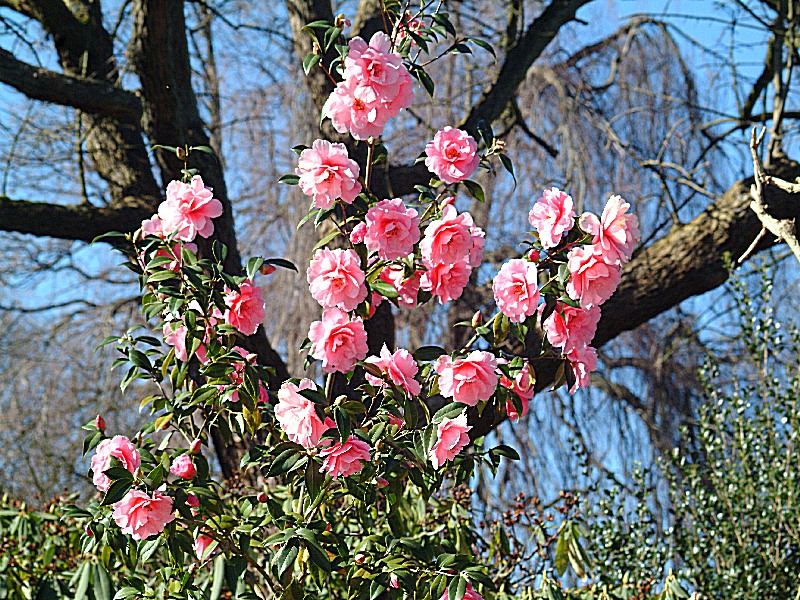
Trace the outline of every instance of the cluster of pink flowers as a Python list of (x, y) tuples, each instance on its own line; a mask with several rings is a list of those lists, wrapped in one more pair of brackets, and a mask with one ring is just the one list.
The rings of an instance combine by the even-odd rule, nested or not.
[(479, 227), (475, 226), (471, 215), (466, 212), (459, 214), (453, 205), (448, 205), (443, 208), (441, 218), (434, 220), (426, 227), (423, 238), (419, 244), (423, 263), (427, 270), (421, 276), (420, 287), (439, 299), (441, 305), (458, 298), (469, 280), (472, 269), (479, 266), (482, 258), (485, 241), (485, 234)]
[(396, 117), (400, 110), (410, 105), (413, 98), (413, 84), (411, 76), (403, 64), (401, 55), (392, 51), (392, 40), (385, 32), (376, 32), (368, 44), (358, 36), (349, 41), (349, 51), (344, 63), (343, 81), (339, 83), (323, 107), (323, 115), (331, 118), (334, 128), (341, 133), (348, 132), (355, 138), (361, 140), (380, 136), (389, 119)]

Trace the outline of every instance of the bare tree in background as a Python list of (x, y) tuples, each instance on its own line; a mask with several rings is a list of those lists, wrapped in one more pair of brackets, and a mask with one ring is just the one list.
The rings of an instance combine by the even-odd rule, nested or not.
[[(517, 251), (503, 244), (527, 228), (526, 213), (541, 186), (556, 184), (571, 190), (582, 208), (597, 210), (611, 191), (633, 200), (643, 223), (644, 246), (626, 267), (618, 293), (605, 306), (595, 345), (604, 346), (600, 389), (576, 400), (549, 395), (529, 421), (498, 431), (526, 443), (525, 468), (544, 480), (546, 467), (562, 471), (534, 493), (560, 486), (574, 465), (553, 466), (558, 444), (544, 457), (536, 441), (558, 440), (569, 455), (563, 426), (603, 463), (604, 452), (626, 454), (589, 438), (611, 425), (623, 436), (632, 414), (643, 436), (630, 435), (628, 443), (663, 450), (675, 443), (676, 428), (692, 415), (696, 399), (693, 369), (701, 353), (693, 318), (674, 310), (686, 299), (715, 289), (727, 280), (726, 254), (739, 257), (758, 234), (761, 224), (749, 208), (749, 179), (737, 180), (736, 135), (755, 121), (774, 124), (768, 168), (789, 182), (800, 176), (800, 167), (785, 154), (795, 117), (788, 82), (793, 60), (784, 41), (795, 26), (786, 2), (741, 1), (718, 16), (731, 23), (749, 22), (763, 32), (764, 74), (748, 81), (732, 58), (698, 49), (735, 78), (699, 83), (679, 50), (688, 43), (668, 17), (633, 19), (606, 38), (582, 47), (573, 38), (587, 30), (575, 17), (606, 6), (589, 0), (509, 1), (467, 0), (448, 6), (463, 33), (488, 39), (499, 51), (496, 64), (487, 53), (436, 63), (437, 93), (432, 101), (419, 92), (414, 106), (387, 131), (386, 141), (396, 161), (377, 170), (374, 183), (382, 196), (406, 196), (430, 177), (405, 139), (425, 139), (447, 123), (474, 132), (479, 119), (491, 121), (515, 158), (517, 185), (501, 176), (482, 179), (491, 201), (468, 207), (489, 233), (487, 260), (498, 264)], [(0, 80), (10, 101), (0, 106), (0, 150), (3, 154), (0, 209), (2, 268), (0, 302), (6, 322), (4, 340), (39, 385), (49, 380), (35, 375), (40, 365), (64, 391), (65, 422), (82, 419), (99, 397), (120, 404), (106, 371), (87, 387), (77, 367), (104, 363), (86, 348), (72, 347), (74, 370), (59, 372), (71, 339), (86, 339), (92, 322), (105, 319), (109, 295), (121, 301), (135, 288), (114, 270), (122, 286), (109, 285), (104, 252), (86, 250), (84, 243), (109, 230), (131, 231), (155, 211), (167, 181), (180, 177), (181, 162), (166, 152), (148, 152), (150, 145), (212, 145), (217, 158), (197, 155), (195, 165), (226, 207), (214, 235), (231, 248), (225, 269), (240, 272), (242, 254), (282, 255), (304, 264), (316, 240), (308, 226), (297, 233), (293, 228), (309, 201), (274, 181), (295, 166), (288, 146), (321, 136), (317, 116), (333, 85), (319, 69), (304, 77), (298, 65), (312, 47), (301, 26), (313, 20), (334, 18), (334, 6), (327, 0), (289, 0), (283, 5), (226, 0), (187, 2), (129, 1), (0, 0)], [(304, 276), (283, 272), (266, 282), (270, 319), (246, 344), (282, 379), (300, 373), (302, 361), (295, 350), (319, 310), (305, 290)], [(393, 336), (402, 344), (437, 340), (452, 349), (463, 333), (451, 325), (491, 306), (486, 270), (478, 274), (462, 298), (446, 310), (428, 307), (393, 315), (385, 308), (378, 316), (369, 342), (374, 348)], [(34, 418), (36, 403), (7, 358), (4, 363), (2, 403), (28, 416), (9, 420), (9, 432)], [(384, 25), (379, 0), (360, 0), (349, 34), (367, 37)], [(65, 461), (46, 482), (19, 483), (18, 493), (55, 491), (64, 484)], [(770, 188), (767, 203), (779, 216), (796, 216), (799, 206), (787, 194)], [(240, 447), (218, 444), (216, 450), (224, 476), (235, 473)], [(38, 319), (29, 315), (55, 277), (66, 283)], [(477, 436), (495, 429), (501, 418), (489, 412), (472, 418)], [(728, 103), (718, 85), (732, 85), (738, 101), (735, 115), (712, 107)], [(546, 366), (537, 373), (539, 390), (553, 382)], [(0, 458), (0, 471), (19, 460), (11, 453)], [(762, 252), (775, 244), (767, 235), (756, 248)], [(324, 122), (321, 134), (333, 140), (338, 135)], [(585, 418), (591, 409), (602, 415), (602, 424)], [(13, 331), (30, 341), (19, 345)], [(364, 148), (352, 148), (362, 162)]]

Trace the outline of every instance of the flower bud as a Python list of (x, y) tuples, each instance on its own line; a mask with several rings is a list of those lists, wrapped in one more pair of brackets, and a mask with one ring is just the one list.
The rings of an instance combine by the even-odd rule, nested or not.
[(397, 577), (393, 572), (390, 576), (389, 583), (390, 581), (390, 587), (397, 589), (399, 586), (399, 581)]
[(200, 504), (199, 498), (193, 493), (189, 493), (187, 496), (186, 503), (189, 506), (193, 508), (199, 508)]
[(359, 222), (353, 229), (350, 234), (350, 239), (351, 243), (355, 244), (359, 244), (363, 242), (366, 232), (366, 224), (363, 222)]
[(106, 427), (106, 423), (102, 416), (98, 414), (95, 419), (95, 420), (94, 424), (97, 429), (101, 431), (105, 431)]
[(261, 493), (258, 493), (256, 498), (259, 503), (266, 503), (267, 501), (267, 495), (263, 492), (259, 492)]
[(455, 196), (448, 196), (442, 200), (439, 206), (440, 210), (442, 210), (447, 206), (453, 205), (455, 202)]
[(366, 555), (362, 553), (358, 553), (355, 557), (355, 562), (358, 564), (363, 564), (366, 560)]
[(376, 479), (376, 485), (378, 489), (381, 489), (386, 487), (390, 484), (389, 483), (386, 479), (380, 477)]
[(202, 441), (199, 438), (192, 441), (189, 447), (189, 453), (196, 455), (200, 453), (202, 445)]
[(532, 262), (538, 262), (540, 258), (540, 253), (539, 251), (535, 249), (531, 249), (531, 250), (528, 254), (528, 260)]
[(179, 160), (186, 160), (186, 159), (188, 155), (186, 149), (181, 147), (177, 147), (176, 150), (176, 155)]
[(277, 268), (273, 265), (265, 264), (260, 267), (260, 273), (263, 275), (269, 275), (275, 272)]
[(94, 533), (90, 528), (88, 525), (85, 528), (85, 534), (90, 537), (94, 537)]
[(471, 322), (472, 327), (475, 328), (479, 327), (483, 324), (483, 320), (481, 311), (476, 311), (473, 316)]
[(340, 13), (335, 20), (335, 26), (342, 29), (351, 26), (351, 21), (347, 19), (343, 13)]

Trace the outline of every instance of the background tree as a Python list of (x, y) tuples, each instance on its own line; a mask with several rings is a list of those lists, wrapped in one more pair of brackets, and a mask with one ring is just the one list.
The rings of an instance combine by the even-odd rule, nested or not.
[[(676, 16), (636, 18), (583, 47), (578, 41), (593, 28), (586, 23), (607, 8), (589, 0), (483, 2), (470, 0), (448, 7), (460, 31), (492, 40), (500, 50), (497, 61), (482, 51), (467, 61), (454, 56), (433, 65), (441, 82), (430, 102), (418, 91), (416, 103), (384, 139), (405, 162), (384, 165), (374, 176), (386, 196), (405, 195), (430, 175), (413, 161), (420, 148), (404, 148), (407, 130), (430, 133), (448, 123), (474, 132), (480, 118), (489, 120), (517, 158), (516, 188), (508, 177), (487, 177), (481, 182), (498, 201), (469, 207), (476, 220), (497, 233), (487, 246), (497, 265), (515, 251), (503, 242), (526, 225), (524, 216), (542, 186), (554, 183), (571, 190), (583, 209), (598, 208), (612, 189), (636, 202), (643, 225), (643, 247), (626, 267), (618, 293), (607, 305), (594, 344), (603, 347), (602, 394), (594, 392), (575, 402), (553, 394), (540, 402), (525, 429), (501, 430), (527, 443), (525, 470), (536, 475), (532, 493), (551, 491), (578, 477), (580, 466), (569, 462), (554, 440), (579, 439), (606, 470), (642, 453), (643, 441), (660, 451), (677, 441), (676, 426), (693, 415), (701, 398), (693, 371), (705, 341), (696, 331), (703, 314), (680, 303), (722, 285), (728, 274), (724, 256), (740, 257), (762, 229), (750, 203), (738, 134), (752, 123), (768, 123), (774, 140), (766, 160), (769, 170), (792, 182), (800, 169), (789, 157), (794, 113), (790, 90), (795, 12), (789, 2), (737, 2), (696, 17), (719, 26), (733, 48), (744, 43), (740, 31), (755, 35), (764, 70), (752, 76), (735, 58), (681, 36)], [(354, 23), (346, 33), (365, 37), (383, 25), (380, 1), (370, 0), (336, 6), (325, 0), (288, 0), (283, 6), (245, 2), (64, 2), (60, 0), (0, 0), (0, 81), (5, 84), (1, 149), (4, 161), (0, 206), (5, 291), (0, 293), (4, 314), (3, 347), (17, 346), (20, 335), (34, 338), (29, 380), (14, 372), (20, 364), (9, 360), (2, 401), (19, 407), (8, 434), (37, 420), (38, 403), (26, 381), (44, 382), (53, 355), (80, 331), (83, 314), (131, 324), (124, 300), (134, 292), (127, 280), (109, 286), (105, 251), (87, 250), (84, 244), (107, 230), (131, 231), (154, 212), (167, 182), (180, 176), (182, 160), (152, 145), (211, 145), (216, 157), (193, 152), (192, 159), (226, 209), (215, 234), (231, 248), (225, 268), (233, 273), (241, 270), (240, 250), (306, 260), (317, 239), (293, 227), (308, 201), (274, 181), (294, 167), (294, 155), (282, 152), (286, 140), (319, 136), (315, 115), (333, 86), (319, 68), (304, 76), (297, 65), (313, 49), (302, 25), (346, 11)], [(303, 290), (304, 277), (281, 272), (267, 283), (270, 325), (247, 342), (281, 378), (300, 372), (301, 358), (292, 354), (316, 314)], [(450, 310), (424, 309), (394, 318), (385, 306), (369, 343), (378, 348), (384, 340), (440, 341), (450, 349), (462, 341), (453, 324), (488, 306), (492, 298), (479, 272), (468, 291)], [(60, 373), (57, 386), (40, 390), (69, 415), (115, 397), (111, 388)], [(48, 484), (18, 484), (20, 493), (50, 493), (75, 484), (74, 462), (55, 461)], [(797, 204), (786, 194), (770, 188), (766, 202), (777, 216), (795, 216)], [(238, 465), (237, 449), (217, 445), (220, 469), (228, 477)], [(709, 62), (708, 75), (689, 65), (687, 47)], [(609, 444), (606, 425), (629, 435), (620, 445)], [(495, 427), (494, 415), (486, 413), (473, 432), (484, 433)], [(552, 383), (551, 371), (537, 372), (540, 390)], [(89, 349), (73, 348), (80, 361), (94, 360)], [(766, 235), (756, 250), (770, 249), (774, 241)], [(364, 148), (350, 148), (364, 162)], [(509, 485), (523, 485), (509, 472)], [(554, 451), (539, 451), (545, 439)], [(323, 123), (325, 137), (337, 138)]]

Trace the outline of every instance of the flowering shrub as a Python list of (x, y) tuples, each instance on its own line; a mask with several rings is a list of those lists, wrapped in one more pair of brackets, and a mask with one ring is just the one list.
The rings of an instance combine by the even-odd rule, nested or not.
[[(443, 14), (416, 15), (417, 25), (342, 43), (341, 27), (317, 22), (308, 25), (319, 49), (335, 46), (340, 56), (329, 65), (316, 53), (303, 64), (341, 78), (322, 112), (335, 129), (367, 144), (367, 165), (357, 165), (345, 144), (317, 140), (311, 148), (299, 147), (296, 174), (281, 178), (312, 198), (310, 210), (301, 223), (332, 224), (332, 233), (322, 236), (305, 271), (310, 292), (322, 309), (303, 346), (309, 363), (319, 361), (325, 380), (292, 379), (270, 387), (273, 374), (245, 349), (268, 313), (256, 277), (277, 267), (297, 268), (282, 259), (251, 258), (241, 276), (224, 272), (225, 246), (213, 241), (209, 255), (198, 255), (194, 240), (211, 236), (221, 207), (198, 173), (186, 167), (186, 181), (170, 183), (160, 211), (128, 239), (128, 253), (142, 285), (144, 314), (164, 339), (134, 333), (111, 338), (128, 368), (122, 390), (138, 379), (150, 380), (158, 391), (140, 403), (154, 418), (130, 439), (117, 435), (109, 440), (100, 421), (87, 426), (86, 453), (92, 453), (92, 478), (104, 499), (90, 507), (86, 549), (108, 547), (129, 557), (167, 547), (171, 564), (158, 570), (159, 583), (177, 595), (203, 596), (191, 575), (213, 560), (212, 595), (219, 596), (223, 580), (232, 594), (283, 598), (412, 596), (416, 598), (478, 599), (499, 589), (502, 577), (489, 567), (467, 513), (449, 528), (428, 517), (431, 504), (453, 508), (469, 500), (448, 500), (482, 463), (495, 472), (502, 458), (518, 457), (510, 447), (485, 448), (481, 440), (470, 440), (470, 420), (490, 405), (515, 420), (525, 416), (534, 391), (536, 361), (560, 360), (560, 380), (571, 390), (586, 386), (597, 359), (590, 344), (602, 302), (610, 297), (639, 234), (628, 204), (613, 196), (602, 216), (574, 215), (572, 198), (556, 189), (546, 190), (530, 212), (534, 229), (522, 244), (522, 257), (510, 258), (492, 281), (498, 312), (486, 322), (461, 323), (475, 332), (464, 348), (385, 348), (370, 357), (366, 327), (378, 302), (389, 302), (400, 310), (436, 300), (443, 305), (457, 298), (481, 264), (486, 235), (470, 215), (453, 205), (460, 190), (483, 201), (483, 189), (469, 177), (480, 167), (493, 172), (495, 163), (514, 173), (501, 143), (483, 122), (477, 140), (468, 133), (446, 126), (424, 148), (432, 178), (413, 202), (375, 197), (369, 182), (378, 140), (386, 124), (413, 101), (413, 77), (432, 93), (432, 82), (409, 50), (445, 39), (452, 26)], [(240, 463), (245, 479), (222, 486), (212, 478), (204, 451), (213, 443), (249, 440), (252, 446)], [(152, 585), (132, 575), (116, 598), (154, 595)], [(529, 332), (543, 324), (548, 334), (540, 347), (523, 349)]]

